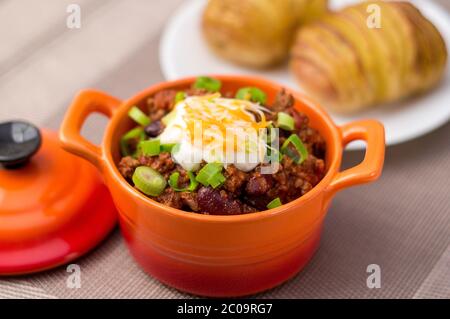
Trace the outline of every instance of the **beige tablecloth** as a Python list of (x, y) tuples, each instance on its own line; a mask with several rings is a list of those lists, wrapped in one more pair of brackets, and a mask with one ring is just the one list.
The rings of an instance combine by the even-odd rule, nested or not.
[[(255, 297), (265, 298), (450, 298), (450, 123), (434, 132), (411, 142), (388, 148), (383, 176), (377, 183), (347, 190), (337, 196), (327, 218), (321, 246), (311, 263), (301, 273), (286, 284)], [(95, 87), (122, 98), (163, 79), (158, 62), (158, 48), (160, 35), (165, 22), (181, 0), (76, 0), (82, 9), (82, 28), (73, 30), (66, 28), (66, 6), (75, 1), (63, 0), (28, 1), (24, 0), (0, 0), (0, 37), (3, 43), (0, 49), (0, 94), (2, 101), (0, 120), (15, 118), (29, 119), (37, 124), (57, 129), (68, 104), (75, 93), (84, 87)], [(192, 297), (165, 286), (142, 272), (129, 255), (119, 231), (115, 230), (98, 248), (76, 262), (81, 268), (81, 289), (71, 289), (65, 284), (69, 274), (64, 267), (36, 275), (0, 279), (0, 298), (188, 298)], [(381, 266), (381, 289), (369, 289), (366, 284), (368, 274), (366, 270), (369, 263)], [(96, 142), (100, 140), (105, 119), (93, 116), (84, 132)], [(363, 157), (360, 151), (345, 154), (345, 167), (353, 165)], [(450, 7), (448, 0), (440, 0), (445, 6)]]

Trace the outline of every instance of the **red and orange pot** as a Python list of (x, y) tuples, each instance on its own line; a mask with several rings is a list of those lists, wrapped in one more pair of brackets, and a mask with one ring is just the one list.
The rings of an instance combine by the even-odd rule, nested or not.
[[(326, 112), (303, 95), (293, 92), (297, 108), (308, 115), (312, 127), (316, 128), (326, 140), (327, 146), (326, 158), (327, 174), (317, 186), (301, 198), (272, 210), (236, 216), (223, 216), (203, 215), (182, 211), (165, 206), (148, 198), (132, 187), (120, 174), (116, 165), (120, 158), (119, 149), (119, 138), (134, 125), (126, 115), (130, 108), (158, 91), (166, 89), (179, 89), (189, 87), (195, 79), (188, 78), (171, 82), (165, 82), (151, 87), (124, 102), (98, 91), (83, 91), (75, 98), (61, 127), (60, 138), (64, 149), (89, 161), (96, 166), (103, 177), (119, 212), (120, 226), (132, 254), (145, 271), (169, 286), (198, 295), (222, 297), (248, 295), (269, 289), (284, 282), (299, 272), (309, 261), (319, 245), (323, 223), (332, 199), (337, 192), (348, 187), (376, 180), (380, 175), (383, 165), (385, 145), (383, 126), (376, 121), (369, 120), (356, 122), (340, 127), (336, 126)], [(81, 137), (80, 130), (86, 118), (93, 112), (103, 113), (110, 118), (101, 147), (95, 146)], [(281, 87), (277, 84), (253, 77), (225, 76), (214, 76), (222, 80), (224, 91), (234, 91), (243, 86), (256, 86), (268, 93), (268, 102), (272, 101)], [(365, 158), (358, 166), (340, 172), (344, 146), (355, 140), (364, 140), (367, 145)]]

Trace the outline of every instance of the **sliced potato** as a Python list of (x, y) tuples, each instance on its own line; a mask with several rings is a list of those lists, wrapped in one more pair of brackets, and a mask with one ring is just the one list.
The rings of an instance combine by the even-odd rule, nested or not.
[(402, 66), (401, 73), (402, 93), (401, 97), (408, 95), (411, 69), (412, 69), (416, 59), (417, 53), (417, 47), (414, 39), (415, 33), (414, 27), (412, 26), (407, 17), (406, 18), (399, 8), (393, 5), (389, 4), (384, 6), (386, 11), (390, 16), (394, 25), (394, 29), (399, 36), (398, 40), (401, 48), (401, 53)]
[(392, 95), (393, 86), (395, 79), (392, 70), (395, 66), (389, 46), (379, 29), (369, 29), (366, 24), (367, 20), (367, 15), (358, 10), (358, 7), (351, 7), (344, 10), (353, 18), (369, 41), (373, 53), (377, 62), (377, 71), (376, 71), (380, 78), (376, 97), (373, 103), (377, 103), (389, 99)]
[[(304, 30), (306, 32), (299, 32), (292, 50), (291, 66), (299, 81), (301, 86), (318, 93), (315, 95), (319, 101), (331, 104), (334, 102), (340, 104), (343, 97), (347, 99), (343, 83), (340, 79), (340, 69), (335, 66), (333, 59), (328, 50), (324, 45), (319, 33), (316, 31), (315, 26)], [(313, 70), (317, 70), (321, 76), (316, 77), (311, 75)], [(324, 75), (328, 78), (328, 82), (323, 79)], [(306, 64), (311, 66), (305, 69)]]
[(428, 20), (423, 17), (420, 20), (423, 29), (427, 36), (427, 39), (429, 39), (431, 51), (431, 58), (432, 74), (430, 77), (430, 86), (422, 89), (426, 90), (430, 88), (428, 87), (433, 87), (442, 77), (445, 70), (445, 66), (447, 62), (447, 51), (445, 43), (441, 35), (434, 25)]
[[(287, 57), (297, 26), (304, 23), (303, 19), (319, 15), (325, 11), (329, 0), (209, 0), (204, 12), (202, 22), (202, 28), (204, 36), (211, 49), (218, 55), (237, 64), (257, 68), (263, 68), (272, 66), (284, 61)], [(309, 7), (316, 2), (325, 6)], [(322, 11), (317, 9), (322, 7)]]
[(389, 9), (389, 4), (379, 1), (369, 1), (360, 5), (356, 8), (361, 12), (362, 15), (367, 16), (367, 5), (372, 4), (376, 4), (380, 6), (381, 21), (381, 25), (379, 29), (373, 29), (372, 32), (379, 34), (379, 41), (383, 41), (387, 50), (388, 54), (386, 58), (389, 65), (391, 82), (388, 91), (389, 92), (384, 102), (389, 102), (398, 99), (402, 94), (402, 74), (405, 68), (402, 54), (403, 48), (401, 44), (401, 34), (398, 32), (397, 27), (394, 23), (391, 13)]
[(357, 53), (349, 41), (343, 37), (333, 28), (321, 22), (316, 24), (320, 30), (323, 44), (328, 50), (336, 68), (340, 69), (339, 83), (344, 87), (347, 98), (347, 107), (344, 111), (351, 112), (361, 107), (365, 98), (367, 83), (363, 73), (364, 71), (359, 60)]
[(415, 40), (418, 51), (417, 58), (410, 76), (412, 82), (410, 90), (416, 92), (420, 92), (431, 85), (433, 73), (432, 69), (433, 61), (432, 45), (422, 25), (421, 19), (421, 15), (416, 8), (406, 3), (400, 2), (395, 4), (399, 6), (414, 28), (415, 32)]
[(325, 14), (328, 10), (328, 0), (295, 0), (298, 2), (303, 3), (302, 9), (299, 13), (299, 22), (300, 26), (307, 24), (316, 20)]
[(309, 59), (306, 49), (300, 56), (296, 56), (296, 58), (291, 60), (290, 66), (294, 73), (298, 75), (298, 79), (308, 78), (308, 81), (300, 81), (300, 86), (309, 92), (311, 92), (319, 101), (325, 105), (334, 105), (335, 101), (340, 101), (340, 97), (337, 90), (335, 83), (332, 82), (332, 78), (323, 64), (319, 63), (313, 59)]
[(326, 63), (332, 66), (328, 68), (329, 72), (332, 72), (332, 81), (339, 94), (339, 99), (346, 102), (347, 108), (351, 109), (355, 105), (360, 104), (360, 92), (356, 90), (357, 82), (356, 66), (354, 62), (355, 57), (353, 52), (348, 48), (346, 44), (342, 42), (329, 30), (318, 24), (316, 24), (310, 29), (309, 29), (304, 33), (300, 31), (300, 39), (304, 39), (306, 43), (310, 45), (319, 53), (320, 59), (318, 63), (322, 64)]
[[(338, 12), (325, 15), (317, 21), (302, 28), (292, 49), (291, 60), (292, 69), (301, 84), (305, 88), (318, 100), (325, 101), (324, 105), (342, 112), (353, 112), (370, 106), (384, 104), (426, 91), (435, 86), (443, 76), (447, 60), (447, 49), (444, 41), (435, 26), (422, 15), (410, 2), (390, 2), (378, 0), (372, 0), (345, 8)], [(370, 4), (380, 5), (381, 13), (381, 28), (370, 28), (366, 22), (370, 14), (367, 9)]]
[(356, 52), (357, 62), (361, 70), (361, 75), (363, 78), (363, 86), (361, 89), (365, 99), (361, 102), (366, 105), (371, 103), (374, 100), (377, 82), (377, 78), (375, 73), (376, 63), (374, 56), (371, 52), (371, 48), (369, 43), (360, 30), (352, 23), (346, 19), (343, 19), (334, 15), (329, 15), (321, 19), (323, 23), (328, 25), (332, 28), (350, 43), (352, 47)]

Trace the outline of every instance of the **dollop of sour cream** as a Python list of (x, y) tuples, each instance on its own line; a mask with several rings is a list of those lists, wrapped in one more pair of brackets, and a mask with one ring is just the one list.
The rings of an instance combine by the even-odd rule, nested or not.
[(189, 97), (177, 103), (172, 111), (162, 119), (166, 127), (159, 137), (161, 144), (177, 144), (172, 153), (173, 160), (188, 171), (196, 171), (203, 160), (208, 163), (217, 162), (222, 163), (225, 167), (232, 164), (242, 171), (250, 171), (263, 162), (267, 148), (265, 130), (270, 123), (266, 120), (264, 112), (269, 111), (258, 104), (243, 100), (224, 98), (218, 93), (210, 95)]

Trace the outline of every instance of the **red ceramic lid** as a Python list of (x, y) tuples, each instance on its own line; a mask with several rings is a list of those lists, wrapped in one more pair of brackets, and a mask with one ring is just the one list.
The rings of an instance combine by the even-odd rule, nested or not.
[(0, 134), (0, 159), (4, 161), (0, 169), (0, 275), (31, 273), (55, 267), (69, 262), (79, 257), (93, 248), (112, 230), (116, 223), (116, 212), (111, 197), (95, 168), (89, 163), (62, 150), (55, 133), (46, 130), (42, 132), (42, 143), (34, 141), (33, 145), (23, 143), (22, 149), (28, 148), (31, 155), (33, 147), (40, 148), (27, 163), (26, 154), (11, 159), (14, 167), (5, 168), (5, 160), (2, 156), (17, 152), (5, 143)]

